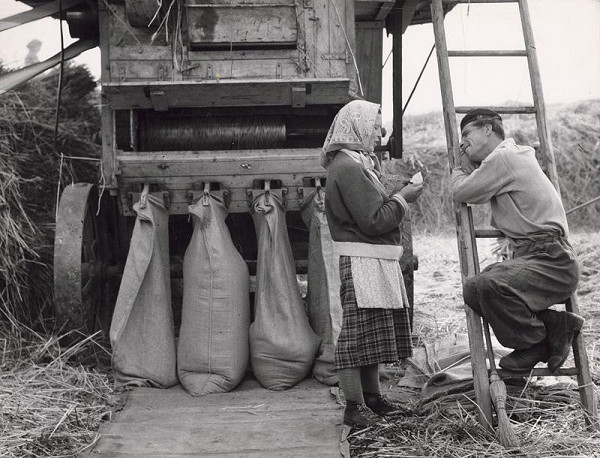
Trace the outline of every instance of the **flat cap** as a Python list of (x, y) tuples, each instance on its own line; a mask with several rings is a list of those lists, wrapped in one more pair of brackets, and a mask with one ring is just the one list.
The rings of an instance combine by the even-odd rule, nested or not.
[(482, 108), (478, 108), (468, 112), (462, 119), (460, 124), (461, 132), (468, 123), (478, 120), (481, 116), (481, 118), (487, 118), (496, 119), (502, 121), (502, 119), (500, 115), (494, 111), (489, 109)]

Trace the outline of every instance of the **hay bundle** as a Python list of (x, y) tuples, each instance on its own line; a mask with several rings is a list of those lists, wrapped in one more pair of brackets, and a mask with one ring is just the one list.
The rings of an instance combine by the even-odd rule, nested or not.
[(60, 188), (73, 181), (98, 182), (98, 163), (68, 159), (69, 156), (100, 158), (100, 146), (92, 141), (100, 130), (100, 116), (96, 105), (95, 82), (86, 67), (65, 65), (58, 132), (55, 143), (54, 131), (57, 102), (58, 71), (54, 71), (40, 77), (3, 96), (0, 100), (0, 222), (0, 246), (4, 255), (0, 261), (0, 308), (5, 316), (14, 316), (15, 320), (33, 324), (49, 317), (51, 294), (54, 227), (56, 196), (60, 172), (61, 152), (65, 157)]

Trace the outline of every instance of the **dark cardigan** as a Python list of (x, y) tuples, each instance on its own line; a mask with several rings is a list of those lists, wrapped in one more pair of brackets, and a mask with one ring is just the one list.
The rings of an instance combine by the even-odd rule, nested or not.
[(390, 198), (382, 184), (362, 165), (343, 152), (338, 152), (332, 160), (328, 167), (328, 174), (326, 186), (325, 211), (332, 239), (337, 242), (355, 242), (382, 245), (398, 245), (402, 242), (399, 227), (405, 212), (403, 206), (395, 199)]

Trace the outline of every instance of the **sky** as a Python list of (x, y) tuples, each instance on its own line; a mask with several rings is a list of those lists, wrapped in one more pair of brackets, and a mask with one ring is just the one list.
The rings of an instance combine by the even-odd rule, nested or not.
[[(600, 0), (528, 0), (546, 104), (566, 103), (600, 97)], [(531, 91), (525, 58), (452, 58), (451, 67), (455, 105), (498, 105), (510, 102), (531, 103)], [(448, 49), (524, 49), (517, 4), (457, 5), (445, 19)], [(27, 52), (27, 43), (36, 38), (44, 41), (39, 56), (41, 61), (60, 51), (60, 29), (58, 20), (47, 18), (0, 33), (0, 59), (7, 67), (16, 68), (22, 66)], [(408, 98), (433, 42), (432, 24), (409, 27), (403, 37), (403, 99)], [(434, 52), (406, 112), (409, 115), (441, 110), (441, 101), (436, 60)], [(384, 123), (392, 119), (392, 57), (384, 67), (382, 108)], [(94, 76), (100, 78), (100, 51), (96, 48), (81, 55), (74, 61), (87, 65)], [(0, 19), (25, 10), (27, 6), (15, 0), (0, 0)], [(385, 37), (382, 63), (391, 49), (391, 37)], [(67, 27), (64, 23), (65, 45), (72, 43)]]

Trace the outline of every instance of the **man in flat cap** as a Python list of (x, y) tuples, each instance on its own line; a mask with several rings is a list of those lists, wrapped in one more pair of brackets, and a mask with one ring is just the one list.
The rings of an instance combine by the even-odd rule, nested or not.
[(498, 113), (487, 109), (475, 109), (466, 114), (461, 122), (461, 160), (452, 173), (452, 188), (455, 201), (473, 204), (491, 203), (492, 224), (508, 237), (513, 257), (506, 261), (493, 264), (466, 282), (463, 291), (465, 303), (488, 321), (501, 344), (515, 350), (500, 360), (500, 367), (516, 372), (529, 371), (540, 361), (546, 362), (553, 373), (562, 365), (568, 356), (573, 339), (583, 326), (583, 318), (573, 313), (550, 309), (551, 305), (564, 303), (577, 288), (579, 269), (576, 255), (568, 240), (568, 227), (565, 212), (557, 192), (538, 164), (533, 148), (517, 145), (512, 138), (505, 138), (502, 119)]

